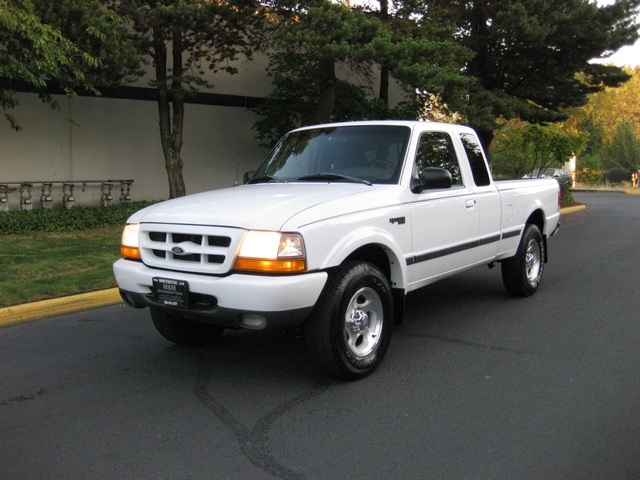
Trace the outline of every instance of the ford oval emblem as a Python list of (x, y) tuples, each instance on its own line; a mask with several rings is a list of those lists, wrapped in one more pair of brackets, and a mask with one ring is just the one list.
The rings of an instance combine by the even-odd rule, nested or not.
[(182, 248), (178, 246), (176, 246), (171, 249), (171, 250), (174, 255), (176, 255), (181, 256), (186, 254), (187, 252)]

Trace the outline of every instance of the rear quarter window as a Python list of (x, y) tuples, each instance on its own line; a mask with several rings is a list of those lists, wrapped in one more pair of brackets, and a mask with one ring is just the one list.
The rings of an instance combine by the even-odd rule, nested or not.
[(471, 168), (474, 181), (477, 186), (486, 186), (490, 184), (490, 177), (485, 160), (483, 155), (482, 148), (478, 140), (473, 134), (463, 133), (460, 136)]

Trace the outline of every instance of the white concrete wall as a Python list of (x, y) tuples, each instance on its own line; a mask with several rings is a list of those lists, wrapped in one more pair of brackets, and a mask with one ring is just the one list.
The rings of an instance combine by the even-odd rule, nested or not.
[[(135, 179), (131, 193), (134, 200), (155, 200), (168, 198), (168, 184), (159, 135), (157, 104), (152, 101), (109, 99), (84, 97), (70, 101), (63, 96), (58, 98), (62, 110), (53, 110), (45, 105), (34, 94), (19, 94), (20, 107), (11, 111), (24, 129), (18, 132), (12, 131), (6, 123), (0, 124), (0, 182)], [(232, 185), (235, 181), (236, 167), (240, 161), (240, 173), (256, 167), (265, 157), (267, 150), (258, 146), (252, 126), (257, 118), (243, 108), (186, 104), (183, 155), (185, 164), (184, 177), (189, 193)], [(74, 191), (77, 204), (93, 205), (99, 201), (100, 187), (93, 184), (83, 194), (77, 185)], [(54, 184), (54, 206), (62, 205), (62, 187)], [(34, 208), (39, 208), (40, 185), (35, 185), (32, 191)], [(19, 193), (15, 192), (9, 195), (11, 210), (19, 208)], [(76, 125), (67, 121), (70, 115)]]
[[(42, 103), (36, 94), (18, 94), (20, 106), (10, 111), (24, 130), (17, 132), (10, 129), (8, 122), (0, 118), (0, 184), (10, 182), (73, 181), (117, 179), (134, 179), (131, 194), (133, 200), (165, 200), (170, 193), (159, 136), (157, 102), (149, 100), (130, 100), (86, 97), (70, 100), (63, 96), (56, 96), (61, 108), (54, 110)], [(269, 151), (259, 146), (252, 126), (258, 118), (242, 107), (227, 107), (193, 104), (186, 104), (183, 151), (184, 175), (188, 194), (234, 185), (237, 169), (241, 182), (243, 172), (257, 167)], [(259, 56), (253, 63), (238, 62), (239, 73), (235, 75), (219, 74), (210, 77), (215, 86), (210, 93), (256, 97), (265, 97), (271, 92), (271, 85), (265, 71), (266, 59)], [(100, 198), (100, 185), (89, 185), (84, 193), (77, 185), (74, 190), (77, 205), (98, 205)], [(62, 185), (54, 185), (52, 193), (55, 208), (62, 207)], [(40, 184), (35, 184), (32, 193), (33, 208), (40, 208)], [(9, 194), (10, 210), (18, 210), (20, 196), (17, 191)], [(148, 87), (147, 79), (139, 79), (134, 86)], [(117, 185), (112, 192), (116, 204), (120, 191)], [(400, 100), (401, 92), (397, 89), (393, 92), (396, 100)]]

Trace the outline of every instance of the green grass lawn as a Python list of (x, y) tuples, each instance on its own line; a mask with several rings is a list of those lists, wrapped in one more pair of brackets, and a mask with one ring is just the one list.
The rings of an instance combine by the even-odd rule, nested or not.
[(119, 245), (122, 226), (115, 226), (68, 232), (38, 232), (23, 234), (8, 234), (0, 235), (0, 307), (4, 307), (29, 302), (109, 288), (116, 286), (112, 271), (112, 263), (119, 258)]

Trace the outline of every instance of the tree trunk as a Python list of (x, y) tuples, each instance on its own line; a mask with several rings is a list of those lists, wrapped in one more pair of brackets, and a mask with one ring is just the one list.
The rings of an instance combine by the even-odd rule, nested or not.
[[(489, 158), (489, 149), (492, 142), (494, 138), (494, 131), (489, 129), (485, 129), (477, 128), (476, 131), (478, 135), (479, 139), (486, 154)], [(490, 162), (490, 158), (489, 159)]]
[[(389, 87), (390, 69), (382, 64), (380, 74), (380, 85), (379, 98), (384, 104), (385, 108), (389, 108)], [(380, 12), (384, 23), (388, 20), (389, 14), (389, 7), (388, 0), (380, 0)]]
[(389, 82), (390, 72), (388, 67), (382, 66), (380, 73), (380, 87), (379, 98), (387, 109), (389, 106)]
[(183, 174), (183, 162), (181, 158), (184, 118), (184, 109), (183, 94), (179, 80), (176, 81), (175, 71), (181, 72), (181, 61), (176, 66), (176, 49), (179, 49), (179, 45), (173, 45), (174, 75), (170, 84), (167, 72), (167, 50), (164, 42), (156, 37), (154, 44), (154, 55), (158, 96), (159, 124), (161, 141), (167, 173), (169, 186), (169, 198), (176, 198), (186, 195), (186, 189)]
[(320, 61), (318, 80), (318, 87), (320, 92), (318, 104), (315, 112), (311, 115), (310, 120), (312, 124), (329, 122), (335, 107), (336, 95), (336, 85), (337, 81), (335, 73), (335, 60), (331, 59), (324, 59)]

